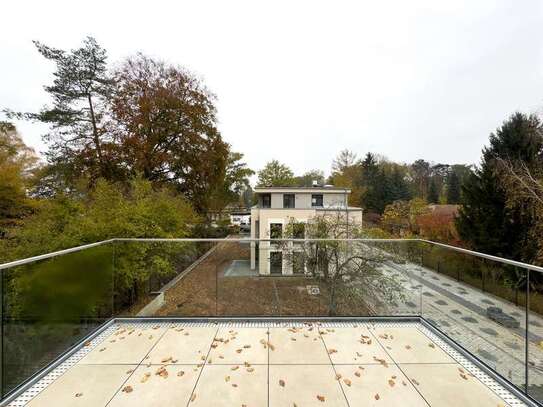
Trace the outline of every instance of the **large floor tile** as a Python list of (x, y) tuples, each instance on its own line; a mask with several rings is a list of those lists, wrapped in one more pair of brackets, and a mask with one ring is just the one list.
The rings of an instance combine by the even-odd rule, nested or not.
[(428, 401), (431, 406), (450, 407), (460, 406), (467, 407), (489, 407), (504, 406), (508, 405), (487, 387), (480, 382), (477, 378), (473, 377), (469, 374), (458, 364), (410, 364), (399, 366), (416, 386), (424, 398)]
[(29, 402), (28, 406), (33, 407), (66, 406), (88, 407), (104, 406), (114, 395), (136, 366), (122, 365), (75, 365), (56, 380), (33, 399)]
[(437, 345), (433, 343), (430, 339), (416, 328), (409, 328), (377, 328), (372, 331), (377, 339), (385, 348), (396, 363), (455, 363), (455, 361)]
[(322, 336), (331, 359), (333, 363), (342, 364), (367, 363), (379, 363), (378, 360), (391, 362), (391, 360), (378, 342), (370, 333), (367, 328), (334, 328), (323, 332)]
[(366, 365), (361, 366), (355, 365), (335, 365), (336, 373), (341, 376), (340, 381), (342, 387), (348, 400), (350, 406), (400, 406), (404, 407), (425, 406), (429, 406), (413, 386), (396, 366)]
[(269, 341), (270, 345), (269, 360), (270, 364), (330, 364), (330, 360), (323, 342), (316, 327), (307, 326), (302, 328), (269, 328), (270, 337)]
[(217, 329), (214, 327), (201, 327), (179, 328), (172, 327), (166, 332), (150, 353), (146, 363), (158, 364), (169, 360), (180, 364), (196, 364), (204, 362), (208, 353)]
[(267, 399), (267, 382), (268, 366), (262, 365), (208, 365), (204, 366), (195, 390), (191, 398), (190, 407), (214, 407), (218, 406), (225, 407), (237, 406), (264, 407), (268, 406)]
[(213, 342), (211, 351), (208, 358), (208, 362), (224, 364), (242, 364), (245, 362), (252, 364), (268, 364), (268, 336), (266, 328), (221, 328), (217, 333)]
[(119, 329), (98, 345), (78, 363), (82, 364), (129, 364), (140, 363), (151, 349), (155, 345), (166, 329), (158, 326), (150, 326), (146, 329), (128, 327)]
[(300, 407), (315, 406), (322, 406), (347, 407), (347, 403), (337, 380), (332, 365), (271, 365), (269, 368), (269, 405), (275, 407), (291, 407), (295, 405)]
[(141, 365), (134, 372), (127, 382), (123, 384), (122, 388), (114, 397), (108, 407), (143, 407), (166, 406), (184, 406), (188, 403), (200, 372), (202, 368), (195, 365), (170, 365), (166, 366), (158, 365)]

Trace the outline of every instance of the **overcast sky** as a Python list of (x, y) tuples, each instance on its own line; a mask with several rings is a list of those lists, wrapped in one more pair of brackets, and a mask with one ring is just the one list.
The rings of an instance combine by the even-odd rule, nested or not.
[[(3, 1), (0, 28), (0, 106), (25, 111), (35, 111), (49, 100), (42, 86), (51, 82), (53, 66), (39, 55), (31, 42), (34, 38), (54, 47), (66, 49), (78, 47), (85, 36), (92, 35), (107, 49), (112, 63), (139, 51), (188, 68), (202, 77), (207, 85), (218, 97), (219, 127), (225, 139), (236, 150), (244, 153), (250, 166), (258, 170), (266, 161), (276, 158), (292, 167), (296, 174), (316, 167), (329, 173), (332, 160), (341, 149), (348, 148), (362, 155), (371, 150), (396, 161), (409, 162), (419, 158), (444, 163), (476, 163), (490, 133), (513, 111), (543, 112), (543, 2), (539, 0), (369, 1), (215, 1), (117, 1), (27, 1)], [(37, 124), (17, 123), (25, 141), (40, 151), (46, 149), (40, 138), (44, 128)]]

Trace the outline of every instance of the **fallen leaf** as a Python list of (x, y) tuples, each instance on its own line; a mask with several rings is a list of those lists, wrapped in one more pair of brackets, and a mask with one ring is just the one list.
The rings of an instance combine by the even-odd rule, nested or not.
[(141, 380), (139, 381), (142, 383), (144, 383), (148, 380), (151, 375), (150, 373), (145, 373)]
[(320, 395), (318, 395), (316, 396), (319, 401), (323, 402), (325, 401), (325, 397)]
[(388, 383), (390, 386), (390, 387), (394, 387), (395, 383), (394, 380), (390, 379), (389, 378)]
[(229, 382), (230, 380), (230, 376), (226, 376), (225, 378), (225, 382)]
[(428, 346), (432, 348), (435, 348), (435, 345), (433, 343), (429, 343)]
[(179, 371), (177, 374), (178, 377), (180, 377), (184, 375), (184, 371)]
[(279, 384), (281, 387), (285, 387), (285, 381), (281, 379), (279, 380)]
[(122, 392), (129, 393), (130, 393), (134, 390), (133, 389), (130, 385), (126, 386), (122, 389)]
[(169, 376), (168, 372), (164, 366), (161, 366), (154, 374), (160, 376), (165, 379)]
[(239, 366), (234, 366), (230, 369), (233, 371), (237, 370), (238, 368), (239, 370)]
[(361, 375), (359, 371), (357, 371), (354, 373), (356, 375), (354, 376), (361, 377)]
[(379, 400), (380, 398), (379, 394), (377, 392), (374, 397), (376, 399), (374, 400)]
[(190, 399), (191, 403), (192, 401), (193, 403), (196, 398), (196, 393), (193, 393)]
[(83, 395), (83, 393), (76, 393), (75, 396), (76, 398), (84, 396)]
[(343, 380), (346, 385), (350, 387), (352, 383), (349, 379), (345, 378)]

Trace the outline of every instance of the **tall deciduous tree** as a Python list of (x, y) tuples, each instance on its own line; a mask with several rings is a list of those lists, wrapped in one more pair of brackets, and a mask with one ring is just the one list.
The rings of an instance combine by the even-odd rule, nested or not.
[(12, 123), (0, 122), (0, 237), (4, 236), (8, 228), (19, 223), (22, 218), (29, 213), (32, 206), (26, 192), (29, 186), (31, 176), (37, 162), (37, 158), (33, 150), (25, 145)]
[(275, 186), (273, 187), (281, 186), (292, 186), (295, 184), (295, 180), (294, 175), (291, 169), (287, 166), (281, 163), (277, 160), (272, 160), (266, 164), (264, 168), (258, 171), (258, 186), (265, 187)]
[(318, 185), (323, 185), (325, 181), (325, 177), (323, 171), (315, 169), (304, 173), (303, 175), (295, 177), (295, 185), (302, 187), (309, 187), (313, 186), (313, 181), (317, 181)]
[[(131, 175), (141, 173), (145, 178), (157, 183), (171, 183), (190, 200), (199, 212), (204, 212), (209, 208), (211, 196), (224, 186), (225, 178), (237, 171), (234, 167), (239, 156), (229, 156), (229, 146), (223, 140), (216, 126), (216, 118), (215, 97), (198, 78), (184, 68), (169, 65), (139, 54), (126, 60), (114, 75), (116, 85), (112, 105), (112, 109), (115, 140), (119, 147), (122, 165)], [(227, 165), (230, 165), (233, 172), (227, 175)]]
[(46, 154), (49, 162), (69, 185), (76, 179), (84, 175), (92, 180), (102, 177), (111, 178), (114, 172), (110, 139), (105, 124), (105, 107), (112, 90), (112, 82), (107, 70), (107, 53), (92, 37), (87, 37), (81, 47), (67, 52), (35, 41), (34, 43), (42, 56), (56, 64), (53, 84), (45, 87), (46, 92), (52, 97), (52, 106), (45, 106), (39, 113), (21, 113), (7, 112), (9, 117), (13, 117), (46, 123), (50, 126), (50, 132), (43, 137), (50, 146)]
[(528, 116), (520, 113), (514, 113), (503, 125), (490, 135), (490, 145), (484, 148), (481, 165), (463, 186), (463, 204), (457, 222), (458, 231), (463, 240), (470, 243), (473, 248), (483, 252), (526, 261), (532, 261), (536, 254), (534, 245), (530, 241), (529, 231), (534, 222), (534, 215), (522, 201), (512, 206), (508, 204), (506, 191), (496, 163), (498, 159), (510, 159), (524, 164), (528, 169), (542, 166), (543, 140), (543, 128), (539, 119), (533, 115)]

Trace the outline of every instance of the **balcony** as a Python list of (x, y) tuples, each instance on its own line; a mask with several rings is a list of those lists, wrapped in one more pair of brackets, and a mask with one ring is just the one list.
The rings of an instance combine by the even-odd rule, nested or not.
[[(541, 405), (543, 325), (540, 268), (421, 240), (273, 240), (115, 239), (2, 265), (2, 405), (19, 406), (181, 405), (192, 406), (347, 406), (370, 405), (395, 406), (504, 406)], [(271, 274), (270, 259), (281, 259)], [(257, 261), (251, 263), (251, 249)]]

